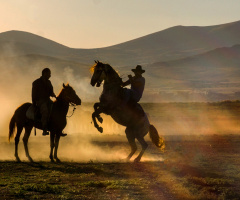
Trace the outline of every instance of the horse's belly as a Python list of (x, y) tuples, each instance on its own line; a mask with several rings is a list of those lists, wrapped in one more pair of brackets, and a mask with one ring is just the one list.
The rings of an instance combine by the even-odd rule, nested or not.
[(148, 129), (150, 124), (148, 118), (146, 114), (143, 116), (139, 117), (135, 115), (132, 115), (131, 112), (124, 112), (124, 110), (121, 111), (117, 112), (115, 112), (111, 113), (111, 117), (112, 117), (114, 121), (121, 125), (128, 127), (133, 127), (140, 128), (145, 130), (146, 129), (148, 133)]
[(125, 118), (120, 117), (117, 115), (111, 115), (111, 116), (115, 122), (123, 126), (128, 126), (128, 120)]

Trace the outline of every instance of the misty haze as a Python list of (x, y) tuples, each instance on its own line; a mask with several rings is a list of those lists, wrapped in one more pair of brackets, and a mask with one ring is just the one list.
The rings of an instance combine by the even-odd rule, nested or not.
[[(91, 196), (87, 196), (88, 192), (96, 189), (100, 193), (100, 189), (106, 192), (114, 190), (110, 199), (115, 199), (117, 191), (130, 189), (134, 191), (139, 186), (137, 194), (131, 193), (131, 199), (137, 199), (141, 197), (148, 199), (146, 194), (151, 191), (151, 199), (158, 199), (157, 195), (153, 193), (151, 187), (156, 188), (157, 194), (165, 195), (164, 199), (171, 199), (175, 194), (174, 199), (219, 199), (220, 195), (224, 199), (238, 198), (240, 194), (239, 180), (240, 148), (239, 142), (240, 117), (240, 20), (232, 23), (204, 27), (192, 26), (176, 26), (139, 38), (109, 47), (92, 49), (71, 48), (34, 34), (21, 31), (11, 31), (0, 33), (0, 91), (1, 95), (0, 136), (0, 162), (7, 163), (3, 168), (7, 172), (8, 167), (14, 164), (14, 138), (8, 143), (9, 122), (17, 107), (26, 102), (31, 102), (32, 82), (41, 76), (42, 69), (46, 67), (50, 68), (52, 73), (51, 81), (56, 95), (61, 91), (63, 83), (71, 85), (83, 102), (73, 114), (73, 107), (69, 108), (66, 128), (63, 131), (69, 135), (60, 139), (58, 155), (63, 162), (63, 169), (58, 165), (54, 166), (49, 164), (49, 136), (42, 137), (42, 131), (38, 130), (35, 137), (33, 128), (28, 144), (30, 153), (36, 164), (28, 164), (22, 140), (23, 132), (20, 138), (19, 149), (19, 156), (23, 162), (15, 171), (24, 171), (24, 164), (33, 171), (42, 168), (50, 170), (51, 178), (49, 174), (43, 174), (49, 182), (66, 178), (67, 185), (77, 179), (78, 185), (76, 190), (65, 189), (68, 194), (67, 198), (71, 198), (71, 192), (75, 194), (85, 193), (80, 199), (93, 199), (99, 196), (96, 192)], [(108, 115), (100, 114), (103, 118), (103, 133), (99, 133), (92, 122), (93, 104), (99, 100), (103, 87), (97, 88), (90, 85), (92, 74), (89, 69), (95, 64), (94, 59), (110, 64), (119, 74), (123, 81), (128, 80), (128, 75), (133, 74), (131, 70), (139, 63), (146, 71), (143, 75), (146, 81), (143, 97), (140, 103), (149, 119), (166, 142), (166, 152), (159, 151), (151, 142), (149, 135), (145, 137), (148, 147), (141, 160), (143, 164), (135, 165), (125, 160), (131, 150), (125, 133), (125, 127), (118, 124)], [(23, 195), (20, 191), (42, 192), (42, 190), (29, 185), (13, 194), (15, 198), (34, 198), (31, 194)], [(51, 190), (59, 194), (58, 198), (65, 198), (63, 191), (65, 186), (61, 186), (57, 189), (48, 185), (46, 189)], [(0, 192), (5, 190), (7, 175), (0, 171), (5, 180), (0, 180)], [(172, 194), (163, 192), (174, 185)], [(193, 191), (201, 191), (196, 198)], [(53, 198), (46, 190), (46, 198)], [(142, 147), (137, 143), (138, 153)], [(131, 177), (130, 183), (126, 177)], [(158, 189), (161, 185), (165, 189)]]
[[(70, 137), (81, 135), (81, 138), (96, 137), (101, 138), (91, 123), (91, 114), (93, 110), (93, 102), (97, 102), (102, 89), (95, 88), (90, 85), (91, 74), (90, 69), (96, 59), (110, 64), (120, 73), (120, 77), (125, 81), (128, 75), (135, 64), (141, 64), (145, 69), (146, 87), (141, 104), (162, 135), (192, 135), (215, 133), (215, 123), (221, 124), (220, 133), (230, 130), (237, 133), (238, 127), (235, 121), (236, 116), (230, 111), (219, 112), (223, 109), (221, 104), (215, 106), (213, 102), (220, 102), (226, 100), (239, 100), (240, 72), (240, 53), (238, 31), (240, 27), (240, 21), (227, 24), (205, 27), (189, 27), (177, 26), (150, 35), (117, 45), (98, 49), (73, 49), (36, 35), (30, 33), (18, 31), (12, 31), (1, 33), (0, 38), (1, 47), (0, 51), (1, 87), (2, 100), (1, 109), (1, 136), (4, 142), (8, 129), (8, 122), (16, 107), (25, 102), (31, 102), (31, 89), (33, 80), (41, 76), (41, 70), (45, 67), (49, 67), (53, 73), (51, 79), (56, 95), (60, 91), (62, 84), (69, 82), (82, 100), (83, 105), (79, 106), (73, 117), (68, 119), (68, 124), (65, 131), (69, 133)], [(109, 116), (104, 116), (104, 134), (113, 135), (124, 138), (124, 128), (116, 123)], [(200, 38), (200, 34), (205, 34), (205, 38)], [(216, 111), (218, 117), (212, 117)], [(187, 102), (181, 105), (176, 102)], [(220, 119), (225, 123), (218, 123)], [(167, 41), (171, 40), (171, 45)], [(194, 104), (190, 102), (200, 102)], [(70, 108), (69, 115), (72, 113)], [(206, 126), (201, 127), (202, 123)]]

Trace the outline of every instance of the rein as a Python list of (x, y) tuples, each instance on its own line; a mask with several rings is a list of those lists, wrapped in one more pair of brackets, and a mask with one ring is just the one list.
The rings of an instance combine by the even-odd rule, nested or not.
[(69, 103), (71, 107), (72, 105), (73, 109), (73, 110), (71, 115), (69, 116), (65, 116), (70, 118), (71, 117), (72, 117), (76, 109), (76, 105), (72, 103)]
[[(69, 118), (72, 117), (76, 109), (76, 105), (73, 103), (69, 102), (69, 106), (72, 106), (73, 108), (72, 114), (69, 116), (65, 116)], [(65, 96), (69, 99), (70, 99), (69, 96)], [(66, 103), (67, 101), (63, 99)], [(56, 98), (59, 99), (59, 97)]]

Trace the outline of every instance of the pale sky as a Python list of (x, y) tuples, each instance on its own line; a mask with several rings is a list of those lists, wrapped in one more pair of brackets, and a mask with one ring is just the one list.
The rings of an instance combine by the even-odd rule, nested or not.
[(0, 0), (0, 32), (12, 30), (18, 30), (30, 32), (55, 41), (66, 46), (74, 48), (97, 48), (109, 46), (121, 43), (178, 25), (191, 26), (204, 26), (222, 24), (240, 20), (240, 0)]

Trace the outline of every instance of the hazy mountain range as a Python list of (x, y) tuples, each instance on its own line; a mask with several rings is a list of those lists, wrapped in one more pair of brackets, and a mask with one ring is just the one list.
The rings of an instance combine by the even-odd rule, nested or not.
[[(162, 92), (168, 93), (181, 91), (199, 91), (205, 94), (211, 92), (224, 94), (240, 91), (240, 21), (231, 23), (204, 27), (192, 26), (188, 27), (182, 26), (177, 26), (133, 40), (109, 47), (93, 49), (81, 49), (71, 48), (34, 34), (20, 31), (12, 31), (0, 33), (0, 66), (9, 66), (30, 73), (30, 69), (39, 69), (43, 66), (51, 66), (60, 71), (70, 67), (74, 75), (81, 77), (89, 77), (89, 67), (94, 64), (94, 60), (99, 60), (110, 64), (126, 77), (137, 64), (142, 64), (146, 71), (145, 76), (147, 79), (146, 92), (155, 93), (156, 98), (161, 98)], [(146, 95), (144, 99), (149, 99)], [(38, 72), (34, 71), (35, 75)]]

